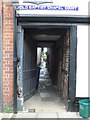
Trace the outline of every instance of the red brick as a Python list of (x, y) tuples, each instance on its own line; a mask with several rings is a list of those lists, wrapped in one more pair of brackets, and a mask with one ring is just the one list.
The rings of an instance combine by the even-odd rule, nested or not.
[(3, 105), (6, 106), (7, 104), (8, 103), (12, 101), (13, 99), (13, 40), (14, 36), (13, 32), (14, 34), (14, 29), (13, 29), (14, 27), (13, 22), (14, 24), (13, 19), (13, 8), (12, 3), (6, 2), (7, 3), (3, 3), (3, 14), (4, 12), (3, 17)]

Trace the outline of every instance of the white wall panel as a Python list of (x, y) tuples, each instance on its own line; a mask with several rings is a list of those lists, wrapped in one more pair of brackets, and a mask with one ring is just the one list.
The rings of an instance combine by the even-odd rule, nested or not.
[(77, 45), (77, 75), (76, 90), (76, 97), (88, 97), (88, 26), (78, 26), (77, 29), (77, 40), (78, 38)]

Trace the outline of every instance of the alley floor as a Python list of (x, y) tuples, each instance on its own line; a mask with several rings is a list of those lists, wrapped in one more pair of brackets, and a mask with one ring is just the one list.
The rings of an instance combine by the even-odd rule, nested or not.
[(66, 112), (64, 103), (62, 101), (60, 98), (59, 93), (55, 86), (52, 86), (52, 85), (49, 75), (48, 70), (47, 68), (43, 68), (40, 70), (40, 74), (39, 85), (38, 91), (36, 91), (35, 95), (30, 98), (29, 100), (24, 103), (24, 109), (25, 111), (31, 109), (35, 111), (36, 113), (41, 112), (47, 112), (45, 113), (52, 112)]

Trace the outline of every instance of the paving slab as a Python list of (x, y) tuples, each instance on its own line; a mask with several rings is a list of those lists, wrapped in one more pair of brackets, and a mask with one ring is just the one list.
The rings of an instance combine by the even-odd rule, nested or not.
[(0, 113), (0, 120), (2, 119), (3, 115), (4, 114)]
[(37, 118), (58, 118), (58, 117), (57, 113), (37, 113)]
[(12, 118), (36, 118), (36, 113), (17, 113), (19, 114), (14, 114)]
[(0, 113), (0, 120), (4, 119), (8, 119), (12, 118), (13, 114), (14, 113)]
[(63, 113), (57, 113), (59, 118), (82, 118), (79, 114), (78, 112), (67, 112)]

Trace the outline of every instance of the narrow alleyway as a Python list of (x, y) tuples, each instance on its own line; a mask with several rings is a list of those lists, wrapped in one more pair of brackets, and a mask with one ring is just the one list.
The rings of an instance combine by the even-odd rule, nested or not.
[(52, 86), (51, 80), (49, 76), (49, 73), (48, 68), (41, 66), (42, 67), (40, 71), (39, 86), (38, 91), (36, 91), (36, 94), (29, 99), (29, 100), (24, 103), (24, 108), (25, 110), (30, 109), (34, 109), (36, 113), (41, 112), (66, 112), (64, 103), (62, 101), (60, 98), (59, 93), (55, 86)]

